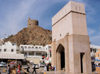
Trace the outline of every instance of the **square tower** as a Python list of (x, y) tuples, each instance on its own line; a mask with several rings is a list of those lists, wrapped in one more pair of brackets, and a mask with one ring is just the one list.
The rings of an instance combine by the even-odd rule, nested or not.
[(28, 28), (33, 28), (33, 27), (38, 25), (38, 20), (33, 20), (29, 18), (28, 21)]
[(93, 73), (90, 71), (92, 70), (91, 67), (90, 49), (89, 39), (87, 30), (86, 17), (85, 11), (84, 4), (72, 1), (71, 1), (61, 9), (52, 19), (52, 64), (56, 66), (57, 68), (57, 70), (64, 70), (69, 73), (78, 74), (84, 73), (89, 74)]

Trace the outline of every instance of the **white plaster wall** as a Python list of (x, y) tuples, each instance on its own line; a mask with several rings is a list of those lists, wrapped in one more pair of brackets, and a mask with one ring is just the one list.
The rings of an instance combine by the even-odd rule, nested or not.
[[(16, 53), (17, 47), (16, 45), (12, 45), (12, 43), (8, 42), (7, 41), (4, 45), (0, 46), (1, 51), (0, 52), (1, 53), (12, 53)], [(4, 49), (6, 49), (6, 51), (4, 52)], [(13, 49), (13, 52), (10, 51)]]
[(24, 59), (24, 55), (23, 54), (19, 54), (9, 53), (0, 53), (0, 59)]
[[(10, 42), (6, 42), (5, 44), (0, 46), (1, 51), (0, 52), (0, 59), (24, 59), (24, 55), (22, 54), (17, 54), (17, 45), (14, 45)], [(4, 49), (6, 49), (5, 53), (4, 50)], [(13, 52), (11, 51), (13, 48)]]

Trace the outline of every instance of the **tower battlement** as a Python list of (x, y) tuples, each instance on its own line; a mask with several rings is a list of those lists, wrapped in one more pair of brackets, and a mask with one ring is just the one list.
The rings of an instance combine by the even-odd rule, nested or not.
[(28, 27), (31, 28), (37, 25), (38, 25), (38, 20), (33, 20), (29, 18), (28, 21)]

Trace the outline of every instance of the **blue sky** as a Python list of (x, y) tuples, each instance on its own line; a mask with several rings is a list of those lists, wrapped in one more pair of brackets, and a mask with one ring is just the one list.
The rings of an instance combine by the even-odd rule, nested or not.
[[(3, 38), (8, 36), (12, 34), (15, 34), (22, 29), (22, 28), (27, 27), (27, 22), (29, 16), (30, 18), (39, 20), (39, 25), (44, 28), (47, 29), (51, 30), (51, 23), (52, 23), (51, 19), (66, 3), (70, 0), (0, 0), (0, 38)], [(76, 1), (83, 2), (85, 5), (86, 9), (87, 21), (88, 31), (90, 38), (91, 43), (96, 45), (100, 45), (100, 22), (99, 24), (100, 20), (100, 0), (74, 0)]]

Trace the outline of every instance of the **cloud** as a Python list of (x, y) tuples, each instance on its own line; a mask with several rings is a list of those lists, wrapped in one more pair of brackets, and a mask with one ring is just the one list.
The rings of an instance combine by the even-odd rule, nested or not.
[(91, 36), (90, 41), (91, 39), (91, 43), (96, 45), (100, 45), (100, 34), (96, 34), (98, 35)]
[(94, 29), (88, 28), (88, 33), (90, 36), (94, 34), (96, 31)]
[[(14, 34), (18, 32), (22, 27), (22, 22), (23, 22), (27, 21), (24, 19), (30, 15), (30, 17), (32, 17), (34, 19), (38, 19), (39, 20), (41, 24), (43, 23), (43, 24), (49, 24), (49, 27), (51, 25), (50, 20), (51, 18), (52, 17), (45, 16), (41, 16), (44, 14), (48, 15), (46, 14), (52, 14), (52, 12), (50, 13), (46, 13), (48, 9), (49, 8), (53, 6), (51, 5), (54, 5), (58, 3), (67, 2), (69, 1), (67, 0), (42, 0), (44, 1), (39, 0), (35, 1), (37, 0), (21, 0), (19, 4), (18, 4), (14, 10), (8, 11), (7, 12), (5, 15), (6, 15), (5, 19), (2, 21), (0, 21), (0, 25), (1, 24), (4, 26), (2, 28), (7, 30), (2, 31), (4, 30), (0, 30), (1, 31), (6, 33), (7, 34)], [(44, 22), (45, 22), (45, 18), (47, 18), (46, 21), (48, 21), (49, 19), (49, 22), (44, 23), (43, 22)], [(43, 26), (41, 27), (47, 28), (47, 25), (43, 25), (45, 26), (41, 25)], [(82, 0), (76, 0), (79, 1), (84, 1)], [(26, 21), (23, 21), (24, 20)]]
[[(22, 24), (20, 24), (24, 18), (25, 18), (29, 11), (31, 7), (35, 2), (37, 0), (29, 0), (31, 1), (27, 0), (24, 0), (20, 1), (20, 4), (16, 6), (18, 7), (14, 8), (16, 9), (6, 12), (5, 16), (6, 15), (4, 20), (0, 21), (0, 27), (1, 25), (3, 29), (0, 29), (0, 32), (2, 32), (5, 34), (5, 33), (9, 35), (10, 34), (16, 34), (14, 33), (18, 32), (19, 28), (20, 30), (20, 25)], [(3, 33), (1, 33), (1, 34), (2, 34)]]
[[(13, 6), (14, 9), (9, 9), (11, 10), (5, 9), (3, 9), (7, 11), (5, 12), (4, 12), (3, 16), (6, 16), (2, 18), (0, 16), (0, 37), (4, 37), (4, 35), (5, 35), (8, 34), (6, 35), (14, 34), (21, 30), (21, 28), (25, 27), (25, 24), (27, 24), (27, 20), (26, 22), (28, 16), (32, 18), (32, 19), (36, 19), (39, 20), (40, 26), (42, 26), (44, 28), (51, 29), (51, 21), (52, 23), (51, 19), (54, 14), (55, 16), (55, 12), (56, 14), (60, 8), (64, 6), (64, 4), (65, 4), (70, 0), (19, 0), (19, 2), (17, 4), (15, 3), (16, 6), (12, 3), (10, 3), (10, 7), (11, 6)], [(99, 42), (100, 38), (99, 40), (100, 36), (100, 34), (97, 34), (98, 31), (97, 31), (96, 27), (93, 27), (93, 22), (96, 22), (94, 21), (95, 19), (94, 20), (93, 15), (95, 15), (97, 11), (96, 10), (91, 4), (91, 1), (85, 0), (76, 0), (74, 1), (82, 2), (84, 3), (86, 8), (87, 19), (88, 27), (89, 25), (88, 31), (90, 38), (91, 42), (97, 44), (99, 44), (100, 40)], [(8, 5), (9, 7), (9, 2), (7, 3)], [(2, 15), (1, 13), (0, 15)]]
[(89, 28), (88, 29), (89, 36), (90, 38), (91, 44), (100, 45), (100, 33), (98, 33), (95, 29)]
[(88, 33), (90, 38), (91, 44), (100, 45), (100, 33), (98, 33), (95, 29), (89, 28), (88, 29)]
[[(0, 27), (3, 27), (1, 28), (0, 29), (0, 39), (2, 36), (3, 38), (5, 34), (8, 35), (12, 34), (16, 34), (22, 27), (22, 24), (26, 24), (28, 22), (24, 23), (22, 23), (26, 21), (25, 18), (29, 16), (33, 18), (34, 19), (36, 19), (41, 20), (41, 18), (44, 23), (45, 21), (44, 19), (43, 21), (42, 14), (46, 13), (45, 12), (47, 8), (48, 9), (49, 6), (53, 6), (51, 5), (58, 2), (61, 2), (61, 0), (51, 0), (53, 1), (45, 0), (44, 1), (38, 0), (21, 0), (19, 1), (21, 2), (17, 3), (19, 5), (16, 5), (16, 2), (15, 4), (16, 6), (12, 8), (14, 9), (9, 8), (11, 9), (9, 10), (8, 8), (7, 11), (4, 7), (4, 12), (6, 12), (2, 15), (4, 16), (5, 15), (4, 19), (0, 20)], [(49, 27), (46, 25), (44, 25), (44, 27)], [(14, 6), (14, 3), (13, 5), (9, 5), (11, 6)], [(7, 3), (8, 5), (10, 4), (8, 3)]]

